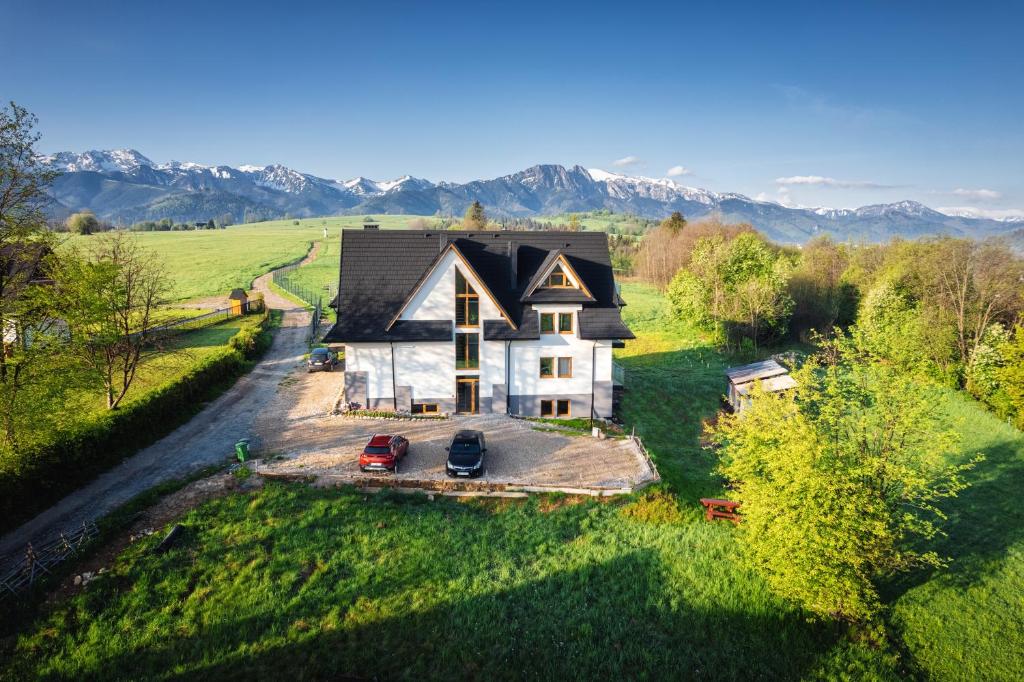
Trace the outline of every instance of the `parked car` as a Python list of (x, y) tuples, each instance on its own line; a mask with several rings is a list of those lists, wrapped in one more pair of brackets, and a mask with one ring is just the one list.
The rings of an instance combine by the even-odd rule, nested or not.
[(483, 433), (475, 430), (460, 430), (454, 436), (450, 445), (446, 448), (448, 455), (446, 466), (446, 474), (451, 477), (477, 477), (483, 474), (484, 468), (484, 454), (487, 450)]
[(310, 354), (307, 363), (307, 368), (308, 372), (323, 371), (332, 371), (339, 361), (337, 355), (333, 352), (326, 348), (315, 348)]
[(376, 470), (387, 470), (398, 474), (400, 460), (404, 458), (408, 452), (409, 440), (399, 435), (374, 434), (367, 443), (359, 457), (359, 466), (361, 471)]

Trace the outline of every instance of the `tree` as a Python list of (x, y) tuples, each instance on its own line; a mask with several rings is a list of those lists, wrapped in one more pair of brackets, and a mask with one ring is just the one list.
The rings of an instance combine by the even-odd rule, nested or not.
[(4, 338), (0, 352), (0, 388), (4, 407), (6, 440), (11, 447), (16, 447), (13, 419), (17, 403), (30, 379), (33, 364), (42, 356), (25, 339), (25, 332), (32, 327), (38, 336), (45, 332), (41, 327), (48, 318), (38, 296), (38, 287), (33, 283), (51, 250), (52, 242), (45, 230), (46, 220), (45, 209), (50, 200), (46, 190), (58, 174), (41, 163), (35, 147), (41, 137), (34, 130), (38, 119), (23, 107), (13, 102), (0, 110), (0, 337)]
[(81, 235), (90, 235), (98, 231), (100, 227), (100, 223), (96, 216), (90, 211), (86, 210), (72, 214), (67, 220), (66, 224), (69, 231)]
[(791, 266), (787, 258), (769, 245), (755, 233), (745, 232), (730, 240), (718, 235), (702, 239), (695, 245), (688, 266), (680, 269), (670, 284), (667, 293), (672, 309), (675, 314), (719, 335), (727, 343), (737, 342), (742, 338), (748, 338), (756, 346), (761, 338), (784, 333), (793, 302), (785, 289)]
[(680, 268), (688, 266), (695, 246), (702, 239), (720, 236), (727, 241), (732, 239), (744, 232), (753, 232), (752, 226), (745, 224), (727, 224), (713, 218), (709, 218), (693, 223), (687, 223), (689, 228), (677, 230), (663, 224), (645, 234), (636, 257), (637, 273), (644, 280), (662, 289), (666, 288)]
[(572, 231), (576, 232), (582, 230), (582, 223), (578, 214), (574, 213), (570, 213), (568, 218), (568, 222), (566, 228), (568, 231)]
[(73, 355), (83, 362), (88, 373), (104, 387), (107, 407), (116, 409), (129, 390), (143, 361), (158, 350), (150, 329), (155, 311), (162, 302), (168, 283), (161, 266), (152, 254), (143, 250), (130, 235), (120, 232), (111, 232), (99, 238), (88, 251), (63, 254), (55, 270), (55, 292), (70, 329)]
[(936, 393), (889, 369), (856, 362), (847, 349), (836, 347), (827, 355), (840, 361), (829, 364), (816, 358), (793, 374), (799, 386), (784, 394), (754, 391), (749, 409), (722, 418), (709, 434), (720, 450), (720, 471), (732, 484), (731, 496), (742, 504), (743, 520), (739, 527), (743, 551), (754, 568), (762, 573), (773, 590), (817, 616), (856, 622), (872, 621), (881, 609), (877, 583), (885, 577), (917, 567), (940, 567), (946, 562), (925, 544), (941, 533), (940, 525), (945, 517), (936, 504), (966, 487), (960, 475), (981, 458), (960, 466), (946, 463), (957, 452), (955, 433), (945, 425)]
[(463, 230), (481, 230), (486, 229), (488, 220), (483, 205), (478, 201), (474, 201), (467, 209), (464, 215), (462, 226)]
[(855, 320), (859, 297), (857, 288), (845, 277), (850, 264), (850, 248), (844, 245), (837, 244), (828, 236), (813, 237), (801, 250), (798, 263), (789, 279), (788, 290), (794, 301), (792, 326), (799, 331), (816, 330), (822, 333), (838, 325), (845, 328)]
[(667, 218), (662, 221), (659, 227), (663, 228), (669, 232), (675, 234), (679, 233), (686, 225), (686, 221), (682, 213), (678, 211), (675, 211)]

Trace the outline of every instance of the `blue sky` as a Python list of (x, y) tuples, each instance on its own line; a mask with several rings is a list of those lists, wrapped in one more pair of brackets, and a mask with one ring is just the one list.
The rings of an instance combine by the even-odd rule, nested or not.
[(988, 211), (1024, 210), (1024, 51), (1019, 47), (1024, 3), (684, 3), (506, 3), (370, 2), (348, 3), (109, 2), (105, 3), (0, 0), (0, 97), (17, 101), (39, 115), (44, 152), (133, 147), (156, 161), (176, 160), (235, 165), (277, 163), (330, 178), (415, 176), (456, 181), (498, 176), (538, 163), (577, 164), (631, 174), (672, 178), (682, 183), (804, 205), (851, 206), (910, 198), (938, 207), (969, 206)]

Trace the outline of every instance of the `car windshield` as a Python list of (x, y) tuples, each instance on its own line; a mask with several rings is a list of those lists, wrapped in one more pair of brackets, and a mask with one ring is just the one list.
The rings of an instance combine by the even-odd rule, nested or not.
[(326, 349), (314, 349), (312, 352), (311, 356), (327, 356), (328, 352)]
[(364, 451), (367, 454), (377, 455), (382, 454), (388, 454), (390, 451), (388, 447), (380, 446), (367, 446)]
[(480, 448), (478, 442), (474, 440), (457, 440), (452, 443), (450, 450), (452, 453), (459, 454), (474, 454), (479, 452)]

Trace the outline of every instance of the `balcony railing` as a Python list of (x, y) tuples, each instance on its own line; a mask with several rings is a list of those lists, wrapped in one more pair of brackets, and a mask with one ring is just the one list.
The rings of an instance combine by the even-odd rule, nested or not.
[(612, 373), (613, 385), (623, 386), (625, 382), (625, 371), (623, 367), (613, 361), (612, 366)]

